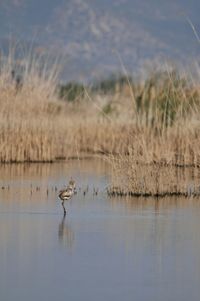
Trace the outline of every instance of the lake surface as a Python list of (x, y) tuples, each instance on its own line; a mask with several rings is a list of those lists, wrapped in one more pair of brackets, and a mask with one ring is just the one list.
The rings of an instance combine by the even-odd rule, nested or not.
[[(43, 300), (53, 301), (57, 300), (118, 301), (147, 301), (178, 301), (199, 301), (200, 291), (200, 200), (179, 198), (157, 200), (151, 199), (111, 199), (107, 197), (105, 189), (110, 180), (109, 167), (106, 163), (99, 160), (86, 160), (54, 164), (27, 164), (5, 165), (0, 168), (0, 300), (5, 301), (18, 300), (22, 301)], [(65, 186), (71, 176), (77, 180), (78, 193), (66, 206), (68, 210), (66, 218), (63, 218), (63, 210), (57, 196), (59, 189)], [(94, 196), (93, 189), (99, 189), (98, 194)]]

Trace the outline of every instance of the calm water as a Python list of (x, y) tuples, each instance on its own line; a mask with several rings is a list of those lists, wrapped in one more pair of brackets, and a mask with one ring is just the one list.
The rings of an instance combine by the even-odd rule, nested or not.
[[(43, 300), (53, 301), (57, 300), (118, 301), (140, 300), (156, 301), (199, 300), (200, 292), (200, 201), (191, 199), (169, 199), (158, 201), (154, 200), (134, 199), (130, 200), (120, 199), (107, 199), (105, 192), (105, 188), (109, 181), (109, 169), (106, 164), (96, 160), (97, 161), (76, 161), (64, 164), (44, 165), (16, 165), (0, 167), (0, 300), (5, 301), (18, 300), (22, 301)], [(81, 189), (68, 205), (68, 214), (64, 220), (61, 204), (57, 197), (58, 190), (65, 185), (70, 176), (74, 177)], [(93, 196), (93, 187), (99, 188), (98, 196)], [(84, 197), (83, 192), (87, 190), (89, 184), (89, 190)]]

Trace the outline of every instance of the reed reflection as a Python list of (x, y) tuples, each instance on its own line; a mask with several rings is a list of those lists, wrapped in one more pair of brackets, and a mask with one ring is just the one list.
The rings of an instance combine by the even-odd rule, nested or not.
[(67, 248), (72, 249), (72, 248), (74, 244), (75, 237), (74, 232), (71, 228), (68, 221), (66, 219), (66, 215), (63, 215), (63, 217), (59, 225), (58, 231), (58, 235), (59, 241), (62, 246), (66, 246)]
[(199, 209), (200, 207), (200, 202), (199, 198), (187, 197), (178, 197), (174, 196), (173, 197), (169, 197), (157, 198), (151, 197), (147, 198), (143, 197), (136, 198), (138, 197), (114, 197), (108, 198), (108, 200), (111, 205), (113, 210), (121, 210), (122, 207), (126, 209), (127, 212), (132, 213), (138, 211), (143, 212), (147, 211), (151, 211), (155, 213), (155, 214), (164, 213), (165, 211), (177, 209), (194, 208)]

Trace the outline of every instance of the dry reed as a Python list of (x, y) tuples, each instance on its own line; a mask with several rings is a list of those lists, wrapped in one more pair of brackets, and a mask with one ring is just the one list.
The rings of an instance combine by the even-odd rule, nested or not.
[(0, 162), (52, 162), (59, 159), (64, 159), (85, 154), (104, 154), (121, 155), (121, 159), (126, 161), (126, 156), (129, 155), (129, 159), (133, 158), (137, 164), (151, 164), (158, 163), (164, 165), (189, 166), (200, 166), (199, 150), (200, 146), (198, 135), (200, 127), (199, 115), (200, 105), (200, 90), (198, 85), (187, 81), (173, 72), (166, 74), (152, 76), (142, 83), (135, 83), (130, 86), (125, 84), (112, 95), (102, 95), (94, 94), (90, 91), (86, 91), (83, 98), (71, 103), (64, 102), (58, 98), (57, 90), (58, 76), (57, 70), (54, 66), (49, 69), (45, 65), (41, 68), (40, 60), (35, 59), (24, 59), (17, 63), (23, 68), (23, 76), (20, 83), (11, 73), (16, 63), (12, 55), (7, 58), (1, 58), (0, 87)]
[(151, 165), (146, 165), (138, 164), (133, 156), (124, 156), (121, 158), (113, 158), (113, 165), (112, 163), (113, 171), (112, 184), (107, 191), (109, 196), (113, 197), (117, 196), (152, 197), (179, 196), (186, 196), (184, 197), (193, 196), (200, 196), (200, 183), (199, 185), (200, 170), (197, 168), (184, 168), (172, 166), (164, 166), (155, 163)]

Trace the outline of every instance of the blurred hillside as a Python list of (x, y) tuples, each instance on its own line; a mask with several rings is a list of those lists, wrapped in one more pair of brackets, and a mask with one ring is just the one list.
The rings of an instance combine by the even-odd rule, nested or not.
[(34, 48), (36, 44), (39, 50), (47, 48), (54, 55), (62, 58), (61, 64), (63, 68), (62, 79), (69, 81), (88, 81), (122, 71), (121, 60), (130, 74), (135, 73), (139, 71), (143, 65), (153, 61), (163, 65), (165, 60), (171, 60), (177, 63), (185, 63), (193, 59), (198, 60), (199, 52), (199, 45), (191, 28), (186, 19), (188, 16), (198, 32), (200, 28), (199, 15), (200, 3), (196, 0), (188, 1), (184, 0), (179, 3), (175, 1), (161, 1), (151, 0), (147, 1), (131, 0), (102, 1), (96, 0), (70, 0), (66, 1), (58, 0), (29, 1), (21, 0), (1, 0), (0, 5), (0, 48), (5, 50), (7, 42), (11, 36), (30, 44)]

